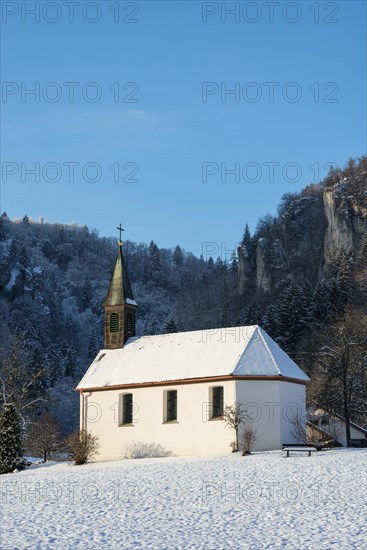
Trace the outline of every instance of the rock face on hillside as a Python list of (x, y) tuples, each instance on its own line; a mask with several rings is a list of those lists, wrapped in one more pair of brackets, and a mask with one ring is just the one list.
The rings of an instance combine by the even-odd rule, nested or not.
[(324, 259), (326, 268), (332, 264), (335, 259), (343, 249), (348, 253), (356, 254), (367, 237), (367, 208), (360, 204), (353, 196), (340, 198), (331, 190), (326, 190), (323, 195), (324, 205), (324, 212), (327, 223), (324, 242)]
[(353, 258), (358, 257), (363, 247), (367, 246), (367, 183), (366, 172), (362, 170), (363, 165), (359, 165), (359, 171), (354, 166), (352, 176), (346, 169), (347, 177), (341, 177), (345, 172), (337, 173), (337, 181), (329, 180), (320, 184), (309, 186), (299, 194), (285, 194), (276, 218), (266, 217), (261, 221), (251, 243), (238, 248), (238, 271), (240, 292), (245, 293), (256, 290), (257, 294), (265, 295), (276, 291), (279, 285), (288, 279), (313, 282), (332, 269), (341, 253), (345, 253)]

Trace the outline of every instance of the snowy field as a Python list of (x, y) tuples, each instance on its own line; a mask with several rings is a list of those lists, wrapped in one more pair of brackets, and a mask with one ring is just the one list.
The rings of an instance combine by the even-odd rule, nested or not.
[(133, 548), (156, 549), (298, 549), (366, 549), (366, 489), (367, 451), (358, 449), (352, 450), (341, 449), (287, 458), (279, 451), (255, 454), (246, 458), (236, 455), (213, 457), (181, 457), (129, 460), (91, 464), (79, 467), (64, 463), (36, 466), (26, 471), (1, 476), (1, 549), (104, 549), (121, 550)]

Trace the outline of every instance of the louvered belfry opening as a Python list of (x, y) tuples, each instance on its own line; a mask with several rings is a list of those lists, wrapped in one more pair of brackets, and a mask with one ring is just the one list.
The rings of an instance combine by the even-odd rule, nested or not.
[(110, 332), (118, 332), (119, 328), (119, 317), (118, 313), (114, 312), (110, 314)]
[(133, 315), (130, 313), (128, 313), (127, 316), (127, 333), (131, 335), (134, 332), (133, 327)]

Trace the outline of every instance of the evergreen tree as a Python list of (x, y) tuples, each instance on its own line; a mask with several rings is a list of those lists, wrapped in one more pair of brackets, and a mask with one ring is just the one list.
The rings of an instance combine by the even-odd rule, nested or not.
[(69, 377), (73, 378), (75, 376), (76, 372), (76, 365), (75, 361), (74, 354), (70, 348), (66, 351), (66, 355), (64, 361), (64, 373), (65, 377)]
[(158, 247), (157, 244), (152, 241), (151, 241), (149, 246), (149, 250), (150, 262), (151, 273), (154, 273), (161, 270), (161, 265), (160, 252)]
[(88, 351), (89, 359), (92, 360), (94, 359), (98, 352), (102, 347), (103, 343), (102, 342), (102, 334), (103, 328), (99, 322), (95, 322), (92, 327), (90, 334), (89, 340)]
[(284, 350), (290, 353), (294, 352), (299, 341), (308, 324), (309, 313), (308, 308), (308, 301), (303, 287), (295, 283), (291, 283), (285, 290), (276, 305), (277, 313), (275, 318), (277, 326), (278, 336), (277, 340)]
[(0, 241), (5, 241), (6, 239), (6, 234), (3, 220), (4, 219), (0, 218)]
[(262, 327), (272, 338), (276, 338), (278, 334), (277, 325), (277, 321), (276, 310), (275, 306), (271, 304), (267, 309), (261, 323)]
[(63, 245), (65, 242), (65, 230), (63, 225), (59, 225), (59, 223), (56, 227), (56, 245)]
[(59, 381), (63, 374), (63, 360), (60, 354), (60, 352), (57, 348), (57, 346), (49, 344), (47, 354), (47, 374), (46, 374), (48, 382), (48, 386), (52, 387)]
[(246, 224), (242, 240), (241, 245), (247, 249), (250, 247), (251, 243), (251, 236), (248, 224), (246, 222)]
[(173, 253), (172, 259), (175, 267), (178, 268), (182, 267), (183, 263), (183, 254), (181, 249), (179, 245), (177, 245)]
[(24, 461), (22, 457), (23, 452), (22, 447), (22, 433), (21, 420), (18, 412), (14, 404), (6, 403), (2, 405), (0, 412), (0, 474), (12, 472), (14, 469), (24, 467)]
[(9, 263), (10, 267), (13, 267), (15, 265), (17, 258), (17, 247), (15, 239), (12, 239), (10, 246), (8, 249), (7, 258), (7, 262)]
[(214, 261), (212, 257), (209, 257), (208, 261), (207, 262), (207, 266), (210, 271), (213, 271), (214, 269)]
[(87, 274), (84, 278), (84, 279), (82, 287), (81, 300), (81, 310), (83, 311), (91, 307), (93, 293), (89, 277)]
[(238, 265), (237, 254), (233, 251), (231, 255), (230, 262), (230, 271), (233, 273), (237, 273), (238, 269)]
[(175, 333), (179, 332), (178, 331), (178, 328), (175, 322), (173, 317), (171, 317), (169, 321), (165, 324), (163, 331), (164, 334)]
[(244, 326), (248, 326), (260, 324), (261, 319), (261, 315), (258, 307), (257, 304), (253, 304), (248, 307), (248, 308), (243, 319), (242, 323)]
[(143, 325), (142, 334), (147, 336), (154, 335), (162, 333), (161, 332), (159, 328), (159, 323), (157, 319), (154, 315), (152, 315), (147, 319), (146, 319)]
[(20, 250), (19, 257), (19, 262), (22, 268), (23, 267), (24, 269), (28, 269), (29, 265), (29, 255), (26, 246), (23, 245)]

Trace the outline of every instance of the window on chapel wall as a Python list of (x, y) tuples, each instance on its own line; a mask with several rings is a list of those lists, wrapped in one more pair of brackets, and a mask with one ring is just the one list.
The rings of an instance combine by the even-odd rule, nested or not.
[(178, 420), (177, 419), (177, 391), (175, 390), (169, 390), (164, 393), (165, 397), (165, 422), (169, 422)]
[(120, 424), (122, 425), (133, 424), (133, 394), (129, 393), (120, 395)]
[(110, 332), (118, 332), (119, 328), (119, 317), (118, 313), (115, 312), (110, 315)]
[(224, 390), (223, 386), (215, 386), (210, 388), (210, 402), (211, 418), (219, 418), (223, 416), (224, 402)]

